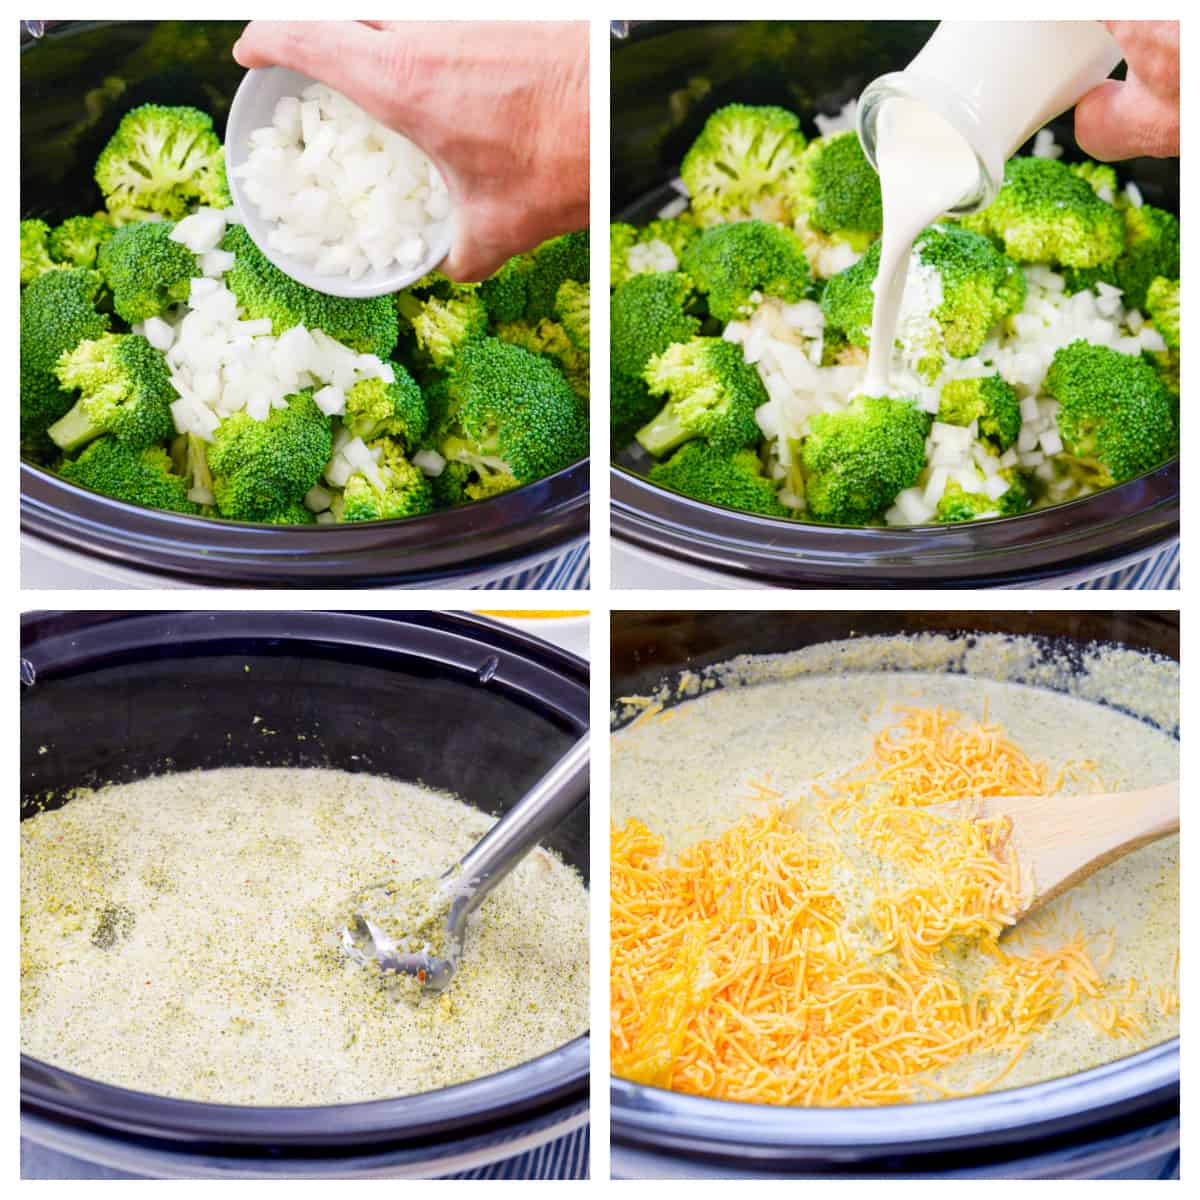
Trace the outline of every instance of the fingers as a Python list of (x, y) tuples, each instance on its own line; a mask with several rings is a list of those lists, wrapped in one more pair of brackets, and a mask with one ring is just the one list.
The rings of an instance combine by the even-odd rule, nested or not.
[(1086, 154), (1101, 161), (1112, 161), (1144, 155), (1160, 157), (1178, 156), (1180, 143), (1178, 106), (1170, 100), (1154, 95), (1135, 78), (1123, 82), (1109, 80), (1089, 92), (1077, 105), (1075, 115), (1075, 137)]
[(388, 121), (390, 94), (395, 84), (379, 66), (387, 34), (367, 23), (354, 21), (320, 22), (299, 21), (293, 22), (252, 21), (232, 50), (236, 61), (244, 67), (284, 66), (316, 79), (342, 93), (381, 120)]
[(1141, 79), (1153, 83), (1153, 90), (1162, 95), (1178, 94), (1180, 61), (1179, 21), (1104, 21), (1103, 23), (1119, 44), (1130, 71)]
[(475, 222), (469, 217), (458, 222), (450, 252), (439, 268), (447, 277), (456, 282), (479, 282), (489, 277), (514, 254), (530, 247), (522, 245), (516, 250), (510, 241), (498, 243), (490, 236), (478, 236), (475, 232)]

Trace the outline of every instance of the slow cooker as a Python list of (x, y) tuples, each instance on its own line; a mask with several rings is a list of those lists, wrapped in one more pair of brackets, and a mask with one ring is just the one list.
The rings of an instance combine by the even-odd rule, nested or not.
[[(499, 497), (423, 517), (353, 526), (272, 527), (192, 517), (129, 505), (68, 483), (33, 463), (21, 461), (24, 569), (27, 586), (83, 586), (154, 586), (203, 585), (273, 587), (474, 586), (544, 566), (582, 544), (587, 536), (589, 476), (586, 460)], [(54, 222), (103, 207), (92, 173), (95, 160), (125, 112), (143, 102), (194, 105), (211, 113), (222, 135), (231, 99), (243, 73), (230, 54), (245, 22), (27, 22), (21, 32), (21, 215)]]
[[(1046, 1082), (968, 1098), (870, 1108), (783, 1108), (690, 1096), (612, 1078), (610, 1096), (612, 1173), (619, 1178), (898, 1177), (1015, 1178), (1168, 1178), (1178, 1175), (1180, 1058), (1177, 1038), (1102, 1066)], [(775, 654), (848, 638), (923, 633), (1032, 635), (1040, 640), (1043, 655), (1074, 665), (1087, 645), (1113, 643), (1178, 660), (1178, 613), (1121, 613), (665, 612), (612, 614), (612, 698), (659, 693), (660, 685), (744, 654)]]
[[(223, 766), (325, 766), (423, 781), (498, 815), (513, 805), (589, 726), (588, 668), (583, 659), (481, 617), (423, 613), (95, 613), (28, 614), (22, 621), (22, 816), (69, 801), (70, 789), (173, 771)], [(539, 1058), (490, 1076), (433, 1092), (356, 1104), (284, 1108), (219, 1105), (173, 1099), (111, 1086), (22, 1055), (21, 1063), (22, 1135), (43, 1149), (138, 1176), (239, 1178), (430, 1177), (475, 1168), (533, 1150), (584, 1127), (588, 1114), (588, 1038), (585, 1034)], [(548, 843), (587, 878), (589, 864), (587, 804), (560, 826)]]
[[(651, 463), (628, 448), (617, 447), (611, 477), (614, 585), (624, 586), (901, 588), (905, 587), (1062, 586), (1096, 579), (1172, 551), (1179, 533), (1179, 463), (1177, 458), (1121, 486), (1065, 505), (1004, 519), (919, 528), (846, 528), (770, 518), (704, 504), (650, 484), (643, 476)], [(934, 22), (616, 22), (611, 57), (611, 178), (613, 219), (645, 222), (677, 194), (670, 186), (684, 154), (712, 112), (730, 102), (784, 105), (799, 114), (805, 135), (816, 136), (815, 114), (835, 114), (876, 76), (905, 67), (933, 30)], [(1122, 178), (1135, 180), (1149, 203), (1179, 212), (1179, 160), (1137, 159), (1118, 165)], [(1068, 160), (1081, 158), (1069, 113), (1050, 125)]]

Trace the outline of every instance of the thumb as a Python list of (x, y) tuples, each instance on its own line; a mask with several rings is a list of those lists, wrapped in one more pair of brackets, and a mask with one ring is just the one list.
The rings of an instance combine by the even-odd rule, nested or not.
[(1075, 111), (1075, 134), (1080, 147), (1091, 157), (1104, 162), (1146, 155), (1157, 157), (1178, 156), (1180, 148), (1180, 120), (1177, 104), (1152, 93), (1134, 77), (1123, 81), (1108, 80), (1089, 92), (1078, 104)]

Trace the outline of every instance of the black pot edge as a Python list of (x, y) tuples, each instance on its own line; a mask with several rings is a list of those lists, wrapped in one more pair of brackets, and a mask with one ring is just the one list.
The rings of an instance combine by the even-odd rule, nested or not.
[[(787, 1109), (703, 1098), (678, 1095), (614, 1078), (609, 1083), (613, 1143), (697, 1161), (759, 1163), (764, 1169), (819, 1162), (849, 1164), (857, 1168), (902, 1157), (918, 1161), (946, 1155), (1024, 1146), (1068, 1136), (1113, 1122), (1140, 1122), (1178, 1115), (1180, 1090), (1178, 1037), (1138, 1053), (1073, 1075), (979, 1096), (881, 1108)], [(686, 1120), (680, 1121), (677, 1109), (686, 1109)]]
[(463, 575), (498, 572), (569, 548), (585, 539), (589, 530), (590, 460), (584, 459), (544, 479), (493, 498), (422, 517), (324, 528), (261, 526), (174, 514), (116, 501), (65, 482), (33, 464), (21, 461), (21, 526), (23, 536), (130, 571), (151, 573), (162, 579), (196, 586), (317, 587), (447, 586)]
[[(1180, 520), (1180, 464), (1177, 458), (1137, 480), (1060, 506), (1016, 517), (955, 526), (884, 529), (837, 527), (772, 519), (703, 504), (652, 484), (626, 468), (610, 463), (611, 492), (610, 525), (614, 539), (692, 567), (728, 574), (760, 586), (846, 588), (980, 588), (1043, 584), (1058, 577), (1140, 559), (1178, 540)], [(1150, 492), (1149, 504), (1137, 502), (1144, 491)]]

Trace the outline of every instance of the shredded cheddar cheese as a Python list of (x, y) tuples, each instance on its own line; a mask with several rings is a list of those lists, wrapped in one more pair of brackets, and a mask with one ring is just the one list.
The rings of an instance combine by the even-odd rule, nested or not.
[[(1107, 986), (1095, 962), (1111, 956), (1114, 938), (1094, 951), (1080, 928), (1065, 937), (1042, 924), (1028, 927), (1037, 944), (1017, 950), (1000, 941), (1017, 907), (1018, 879), (1005, 819), (975, 820), (926, 811), (929, 805), (977, 797), (1048, 794), (1057, 784), (993, 723), (966, 725), (952, 710), (907, 708), (875, 734), (867, 758), (845, 774), (809, 785), (819, 822), (806, 821), (765, 773), (745, 784), (758, 809), (714, 839), (696, 842), (668, 861), (662, 840), (636, 819), (611, 830), (611, 1048), (613, 1073), (636, 1082), (723, 1099), (786, 1105), (875, 1105), (980, 1092), (996, 1086), (1021, 1058), (1032, 1039), (1071, 1009), (1105, 1036), (1137, 1040), (1145, 1034), (1144, 1008), (1167, 1012), (1177, 994)], [(842, 844), (848, 836), (863, 852), (851, 862)], [(852, 874), (867, 900), (845, 882)]]

